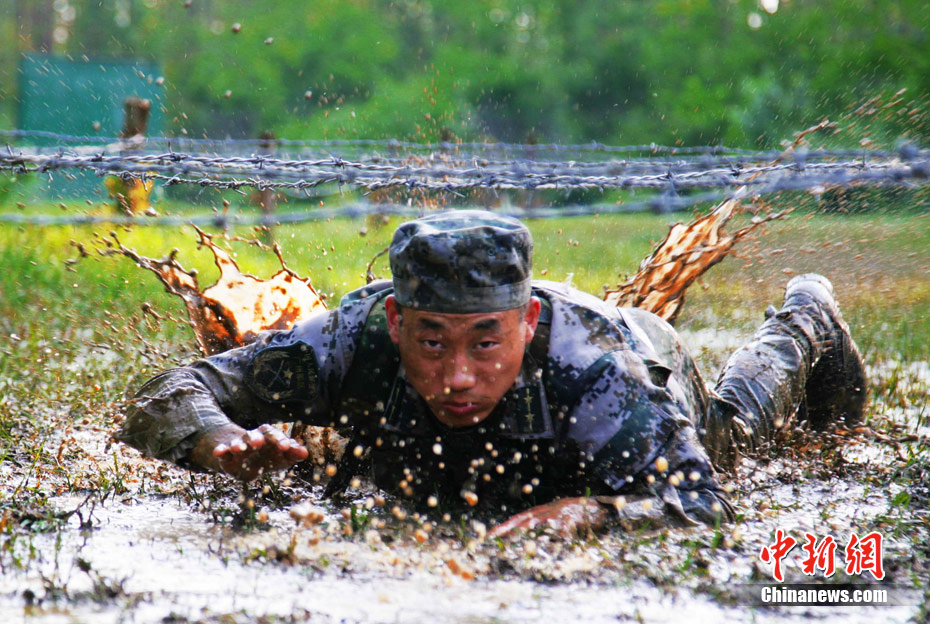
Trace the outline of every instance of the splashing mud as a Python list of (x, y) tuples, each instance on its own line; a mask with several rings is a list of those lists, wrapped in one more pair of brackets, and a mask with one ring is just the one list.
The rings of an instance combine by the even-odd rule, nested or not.
[[(732, 198), (723, 202), (708, 214), (698, 218), (688, 225), (674, 224), (666, 237), (642, 263), (634, 277), (614, 290), (605, 292), (605, 300), (619, 307), (640, 307), (653, 313), (673, 324), (684, 302), (685, 291), (703, 274), (726, 257), (737, 243), (762, 224), (782, 218), (790, 213), (791, 209), (754, 218), (752, 223), (731, 235), (724, 233), (723, 227), (743, 209), (742, 200), (749, 194), (746, 186), (738, 188)], [(797, 133), (781, 158), (800, 147), (808, 135), (836, 127), (826, 119), (817, 124)], [(751, 180), (758, 176), (754, 175), (747, 178)]]
[(213, 236), (197, 228), (201, 246), (205, 246), (213, 253), (216, 265), (220, 271), (220, 277), (216, 283), (201, 292), (195, 271), (186, 271), (176, 259), (177, 249), (161, 260), (148, 258), (122, 245), (115, 234), (111, 234), (113, 242), (106, 240), (109, 249), (100, 251), (105, 255), (121, 254), (134, 260), (138, 265), (155, 273), (170, 293), (181, 297), (185, 304), (199, 349), (205, 355), (212, 355), (249, 343), (263, 330), (289, 328), (297, 321), (325, 308), (322, 298), (313, 288), (309, 279), (301, 277), (287, 267), (279, 246), (275, 243), (273, 249), (283, 268), (268, 279), (261, 279), (241, 272), (232, 256), (213, 242)]
[(722, 203), (709, 213), (686, 225), (679, 223), (674, 224), (666, 237), (641, 264), (636, 274), (630, 280), (605, 294), (605, 300), (619, 307), (637, 307), (645, 309), (672, 323), (676, 319), (684, 302), (685, 291), (703, 274), (726, 257), (737, 243), (762, 224), (783, 217), (787, 212), (776, 213), (760, 219), (730, 235), (723, 231), (724, 227), (740, 209), (740, 200), (734, 199)]

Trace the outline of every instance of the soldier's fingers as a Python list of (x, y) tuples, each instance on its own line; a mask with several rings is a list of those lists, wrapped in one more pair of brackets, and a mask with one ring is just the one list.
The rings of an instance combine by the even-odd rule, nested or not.
[(309, 453), (308, 449), (304, 446), (290, 439), (291, 445), (285, 452), (285, 457), (294, 462), (302, 461), (308, 457)]
[(251, 430), (245, 433), (244, 436), (249, 447), (253, 449), (257, 449), (263, 446), (265, 442), (265, 436), (260, 432), (255, 430)]
[(221, 457), (227, 455), (229, 451), (229, 447), (223, 443), (219, 443), (214, 449), (212, 454), (216, 457)]
[(501, 538), (505, 537), (509, 534), (511, 530), (509, 526), (501, 525), (497, 525), (488, 532), (487, 537), (494, 539), (497, 538)]
[(262, 430), (265, 439), (268, 443), (276, 446), (280, 452), (287, 452), (295, 443), (282, 432), (274, 427), (268, 427)]
[(496, 526), (492, 530), (488, 532), (488, 537), (493, 538), (504, 538), (513, 536), (515, 532), (519, 530), (519, 524), (509, 522), (504, 524)]
[(278, 428), (272, 425), (266, 423), (259, 426), (257, 431), (266, 436), (270, 434), (276, 437), (286, 437), (284, 433)]
[(290, 460), (295, 461), (300, 461), (306, 458), (308, 454), (305, 448), (297, 441), (289, 437), (279, 429), (269, 425), (264, 425), (259, 428), (264, 434), (266, 441), (276, 446), (278, 450)]
[(559, 535), (562, 539), (567, 540), (578, 537), (583, 537), (584, 531), (584, 525), (572, 520), (565, 521), (551, 520), (547, 524), (547, 526)]
[(238, 454), (243, 452), (249, 447), (245, 440), (240, 438), (235, 440), (230, 443), (229, 448), (230, 452), (234, 454)]
[(528, 530), (535, 528), (537, 522), (535, 518), (522, 513), (516, 515), (504, 522), (491, 529), (488, 534), (489, 537), (494, 538), (510, 536), (516, 532)]

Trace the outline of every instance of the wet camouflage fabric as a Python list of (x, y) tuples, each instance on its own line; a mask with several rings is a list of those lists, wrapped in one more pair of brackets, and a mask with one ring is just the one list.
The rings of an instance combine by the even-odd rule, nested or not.
[(720, 374), (706, 419), (698, 421), (698, 427), (705, 432), (704, 444), (718, 466), (731, 467), (738, 455), (757, 452), (772, 441), (779, 429), (793, 426), (799, 421), (807, 421), (814, 429), (822, 429), (834, 423), (857, 426), (864, 418), (868, 384), (860, 353), (841, 314), (829, 281), (815, 273), (796, 277), (788, 284), (782, 308), (778, 310), (770, 306), (765, 315), (765, 321), (749, 343), (732, 354)]
[[(516, 383), (489, 417), (474, 427), (451, 429), (438, 421), (406, 380), (395, 349), (387, 336), (383, 303), (391, 284), (375, 284), (347, 296), (339, 308), (313, 317), (287, 331), (264, 332), (255, 343), (158, 376), (142, 388), (128, 410), (119, 438), (149, 454), (183, 464), (200, 433), (231, 420), (248, 429), (264, 422), (297, 420), (316, 425), (353, 428), (352, 448), (361, 444), (377, 486), (421, 500), (434, 495), (451, 505), (474, 493), (483, 507), (511, 513), (562, 495), (637, 493), (659, 495), (699, 519), (710, 520), (729, 508), (693, 424), (706, 407), (707, 396), (700, 376), (669, 325), (644, 311), (616, 309), (589, 295), (555, 284), (535, 282), (534, 292), (544, 304), (540, 325)], [(669, 471), (656, 471), (657, 458), (665, 457)], [(670, 476), (678, 472), (677, 487), (665, 492)]]
[(456, 210), (426, 216), (400, 225), (394, 235), (389, 254), (396, 299), (400, 305), (442, 313), (471, 313), (500, 311), (521, 307), (530, 300), (533, 240), (528, 229), (518, 220), (479, 210)]

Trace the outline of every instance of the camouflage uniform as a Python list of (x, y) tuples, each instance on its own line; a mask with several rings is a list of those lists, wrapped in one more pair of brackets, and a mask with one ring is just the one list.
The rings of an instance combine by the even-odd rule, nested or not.
[[(769, 318), (753, 342), (733, 356), (717, 388), (722, 394), (709, 393), (675, 331), (658, 317), (642, 310), (615, 308), (592, 296), (559, 284), (519, 279), (514, 282), (540, 299), (542, 310), (536, 334), (526, 350), (520, 375), (489, 417), (472, 427), (451, 428), (440, 422), (410, 385), (387, 329), (384, 301), (395, 290), (391, 282), (373, 283), (346, 296), (338, 308), (303, 321), (290, 330), (265, 332), (252, 344), (164, 373), (145, 384), (129, 407), (119, 438), (153, 456), (183, 464), (202, 433), (230, 422), (249, 429), (266, 422), (289, 421), (351, 429), (352, 441), (334, 483), (345, 483), (350, 475), (368, 469), (378, 487), (422, 500), (431, 495), (451, 506), (474, 494), (484, 509), (512, 513), (565, 495), (653, 495), (668, 520), (713, 522), (733, 515), (710, 460), (722, 465), (742, 445), (758, 446), (805, 401), (806, 383), (815, 364), (830, 350), (837, 322), (827, 303), (803, 297)], [(413, 303), (447, 296), (448, 290), (431, 282), (430, 293), (396, 293)], [(759, 368), (776, 372), (758, 384)], [(396, 282), (404, 269), (392, 260)], [(452, 304), (468, 295), (453, 292)]]

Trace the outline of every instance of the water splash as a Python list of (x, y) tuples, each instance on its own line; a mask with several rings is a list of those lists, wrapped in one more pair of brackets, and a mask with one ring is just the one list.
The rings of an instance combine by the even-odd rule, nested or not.
[(273, 248), (282, 268), (270, 278), (262, 279), (242, 272), (230, 254), (213, 242), (213, 236), (195, 227), (200, 237), (199, 246), (210, 249), (220, 273), (218, 282), (201, 291), (195, 270), (186, 271), (176, 259), (177, 249), (161, 260), (145, 257), (121, 244), (115, 233), (111, 233), (112, 241), (106, 240), (109, 249), (99, 250), (102, 255), (123, 255), (132, 259), (141, 267), (152, 271), (162, 282), (168, 292), (178, 296), (184, 301), (198, 347), (204, 355), (212, 355), (247, 344), (255, 339), (259, 332), (269, 329), (287, 329), (299, 320), (326, 309), (321, 297), (314, 289), (309, 278), (301, 277), (286, 265), (279, 246), (275, 243)]
[(737, 243), (762, 224), (783, 217), (787, 211), (777, 213), (754, 219), (752, 223), (731, 234), (724, 233), (724, 226), (743, 209), (740, 200), (736, 198), (722, 203), (709, 213), (698, 218), (686, 225), (679, 223), (672, 225), (666, 238), (642, 261), (636, 275), (616, 289), (605, 293), (605, 300), (619, 307), (638, 307), (654, 313), (669, 322), (674, 322), (682, 308), (686, 290), (703, 274), (726, 257)]

